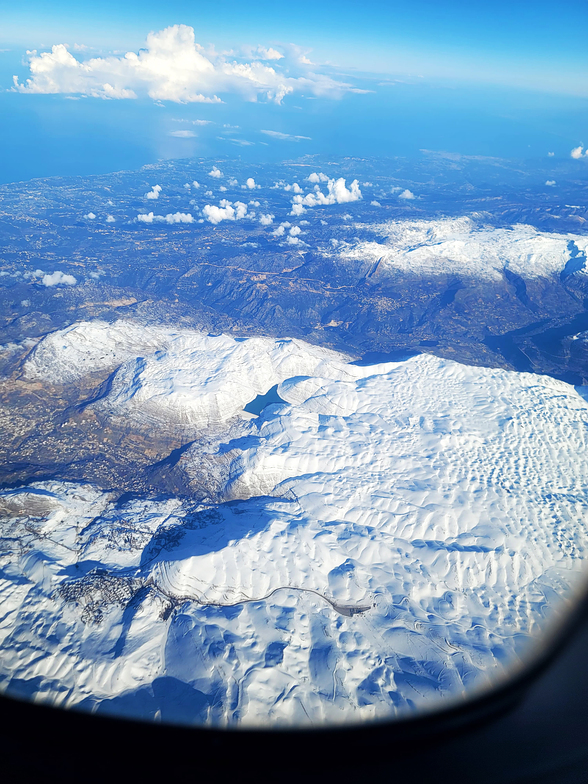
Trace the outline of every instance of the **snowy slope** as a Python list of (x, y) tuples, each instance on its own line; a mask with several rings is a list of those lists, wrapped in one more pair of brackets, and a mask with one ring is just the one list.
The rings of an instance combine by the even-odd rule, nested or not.
[[(143, 407), (147, 399), (163, 417), (180, 382), (166, 380), (165, 372), (181, 373), (185, 408), (196, 421), (233, 422), (203, 456), (196, 444), (182, 456), (184, 467), (192, 476), (208, 475), (218, 502), (199, 505), (176, 499), (133, 499), (122, 504), (90, 487), (55, 482), (4, 492), (0, 565), (1, 643), (0, 688), (58, 704), (164, 720), (217, 726), (304, 725), (388, 717), (457, 698), (500, 678), (517, 664), (581, 576), (587, 545), (588, 401), (572, 387), (547, 377), (470, 367), (424, 355), (402, 362), (366, 367), (347, 365), (344, 357), (296, 341), (246, 340), (162, 331), (152, 357), (153, 371), (141, 381), (164, 393), (137, 398), (132, 373), (122, 374), (103, 405)], [(276, 384), (284, 403), (269, 406), (260, 417), (238, 416), (237, 405)], [(78, 341), (75, 329), (51, 338), (59, 346)], [(137, 357), (127, 356), (124, 367), (137, 367)]]
[(347, 356), (293, 339), (276, 340), (269, 338), (234, 339), (224, 335), (207, 335), (192, 331), (176, 331), (163, 327), (143, 328), (131, 322), (119, 321), (112, 325), (102, 322), (83, 322), (51, 334), (42, 340), (25, 362), (24, 373), (26, 378), (46, 380), (55, 383), (72, 382), (89, 373), (105, 370), (116, 370), (108, 399), (100, 402), (99, 407), (111, 414), (157, 423), (181, 423), (200, 427), (219, 424), (241, 413), (247, 403), (281, 381), (295, 376), (321, 374), (338, 378), (354, 377), (346, 364)]
[(579, 252), (587, 253), (588, 239), (577, 235), (542, 232), (529, 225), (518, 225), (508, 228), (478, 226), (470, 217), (432, 220), (391, 221), (378, 225), (357, 224), (357, 228), (366, 230), (375, 235), (376, 239), (340, 244), (338, 252), (342, 259), (381, 261), (383, 268), (395, 269), (420, 275), (457, 274), (479, 279), (498, 280), (504, 267), (524, 278), (547, 277), (560, 274), (572, 255), (568, 243), (575, 242)]

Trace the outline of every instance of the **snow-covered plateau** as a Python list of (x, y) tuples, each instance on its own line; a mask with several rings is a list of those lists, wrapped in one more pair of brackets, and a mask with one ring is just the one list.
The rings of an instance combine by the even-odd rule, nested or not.
[[(47, 480), (1, 493), (0, 686), (5, 692), (59, 705), (148, 719), (213, 726), (304, 726), (392, 717), (439, 706), (500, 681), (529, 657), (537, 638), (562, 612), (581, 580), (588, 539), (588, 394), (550, 377), (467, 366), (428, 355), (371, 366), (351, 365), (348, 357), (295, 340), (243, 339), (125, 323), (84, 322), (44, 337), (31, 352), (23, 367), (24, 378), (66, 384), (98, 371), (111, 372), (111, 383), (95, 405), (127, 419), (189, 424), (194, 442), (180, 457), (184, 472), (209, 490), (206, 498), (131, 498), (86, 485)], [(275, 385), (282, 402), (270, 404), (257, 417), (242, 408)]]

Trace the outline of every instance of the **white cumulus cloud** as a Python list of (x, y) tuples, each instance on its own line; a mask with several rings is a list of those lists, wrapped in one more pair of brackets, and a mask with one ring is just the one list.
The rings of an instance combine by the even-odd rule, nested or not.
[(74, 276), (58, 271), (54, 271), (56, 272), (44, 274), (41, 280), (42, 286), (51, 287), (58, 285), (67, 285), (69, 286), (77, 284), (77, 280)]
[(289, 228), (291, 224), (287, 222), (284, 222), (273, 231), (273, 236), (278, 237), (284, 236), (285, 232), (286, 234), (286, 229)]
[(577, 147), (572, 149), (570, 154), (572, 158), (576, 159), (580, 159), (583, 155), (583, 146), (581, 145)]
[(96, 217), (96, 215), (92, 212), (90, 212), (82, 216), (86, 219), (90, 220), (94, 220)]
[(309, 182), (317, 184), (321, 182), (328, 182), (328, 176), (321, 172), (319, 173), (313, 172), (306, 178)]
[(146, 199), (154, 200), (158, 199), (159, 195), (163, 188), (159, 185), (154, 185), (151, 190), (150, 192), (143, 194)]
[(321, 191), (319, 186), (315, 185), (315, 190), (305, 196), (297, 195), (293, 197), (292, 214), (300, 214), (304, 207), (313, 207), (319, 205), (341, 204), (360, 200), (362, 196), (357, 179), (352, 181), (349, 188), (346, 187), (346, 182), (345, 178), (340, 178), (336, 179), (327, 179), (327, 185), (328, 193), (326, 194)]
[(202, 211), (203, 216), (212, 224), (217, 224), (224, 220), (239, 220), (244, 218), (247, 213), (247, 205), (239, 201), (233, 203), (223, 198), (220, 202), (218, 207), (214, 205), (206, 205)]
[(217, 178), (215, 179), (221, 178), (224, 176), (221, 170), (220, 171), (216, 165), (215, 166), (214, 165), (209, 173), (208, 173), (210, 177)]
[(410, 190), (406, 189), (400, 193), (398, 197), (399, 199), (408, 200), (412, 200), (416, 198), (414, 194), (413, 194)]
[(276, 216), (270, 213), (269, 213), (267, 214), (261, 214), (259, 218), (259, 221), (261, 225), (267, 226), (272, 224), (275, 217)]
[(255, 183), (255, 179), (251, 177), (246, 180), (246, 185), (248, 189), (253, 189), (261, 187), (259, 186)]
[[(276, 49), (259, 47), (251, 52), (252, 61), (229, 60), (227, 56), (204, 48), (196, 42), (193, 27), (177, 24), (149, 34), (144, 47), (137, 52), (79, 59), (70, 52), (66, 44), (55, 44), (51, 50), (39, 53), (35, 50), (28, 52), (30, 75), (23, 84), (14, 76), (14, 89), (23, 93), (81, 95), (106, 99), (135, 99), (146, 95), (156, 101), (222, 103), (217, 93), (236, 93), (251, 101), (262, 99), (280, 103), (287, 94), (298, 92), (336, 98), (354, 89), (351, 84), (334, 80), (330, 75), (310, 70), (278, 65), (280, 61), (289, 59)], [(272, 67), (261, 61), (272, 61)]]
[(556, 185), (556, 181), (554, 180), (547, 180), (545, 183), (546, 186), (550, 186), (552, 187)]
[(183, 213), (179, 212), (173, 213), (169, 213), (165, 216), (161, 215), (156, 215), (152, 212), (145, 214), (139, 214), (136, 219), (137, 221), (150, 224), (156, 222), (171, 224), (186, 223), (194, 223), (194, 217), (189, 213)]

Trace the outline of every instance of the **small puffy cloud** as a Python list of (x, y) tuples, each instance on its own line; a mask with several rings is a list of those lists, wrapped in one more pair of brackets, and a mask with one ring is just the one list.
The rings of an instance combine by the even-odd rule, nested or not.
[(289, 228), (291, 224), (287, 222), (284, 222), (273, 231), (273, 236), (278, 237), (284, 236), (285, 232), (286, 234), (286, 229)]
[(545, 183), (546, 186), (550, 186), (552, 187), (556, 185), (556, 181), (554, 180), (547, 180)]
[(326, 220), (321, 219), (320, 221), (321, 225), (325, 226), (329, 224), (328, 223)]
[(583, 146), (581, 145), (577, 147), (572, 149), (570, 154), (572, 158), (576, 159), (580, 159), (583, 155)]
[(42, 285), (46, 287), (52, 287), (58, 285), (67, 285), (69, 286), (76, 285), (77, 279), (73, 276), (69, 274), (66, 274), (60, 271), (56, 271), (49, 274), (44, 274), (41, 280)]
[[(45, 275), (45, 271), (38, 269), (34, 271), (29, 271), (22, 273), (25, 279), (34, 279), (42, 277)], [(3, 271), (2, 275), (8, 275), (9, 273)]]
[(161, 186), (157, 184), (153, 186), (150, 192), (143, 194), (146, 199), (154, 200), (158, 199), (159, 195), (162, 190)]
[(248, 189), (255, 189), (260, 187), (255, 182), (254, 178), (250, 177), (246, 180), (246, 185)]
[(294, 245), (301, 245), (306, 244), (298, 237), (289, 235), (286, 239), (287, 244)]
[(202, 211), (203, 216), (211, 223), (216, 225), (224, 220), (239, 220), (244, 218), (247, 213), (247, 205), (242, 202), (237, 201), (233, 203), (223, 198), (220, 202), (218, 207), (214, 205), (206, 205)]
[(115, 220), (114, 216), (110, 215), (108, 215), (106, 219), (106, 222), (109, 223), (114, 223), (115, 221)]
[(327, 179), (327, 185), (328, 193), (324, 194), (320, 189), (318, 185), (315, 185), (315, 190), (305, 196), (295, 195), (292, 200), (293, 205), (292, 210), (292, 214), (300, 214), (304, 211), (303, 207), (312, 207), (320, 205), (342, 204), (359, 200), (363, 197), (357, 180), (353, 180), (348, 189), (346, 186), (346, 181), (344, 177), (337, 179)]
[(400, 193), (398, 197), (399, 199), (408, 200), (412, 200), (416, 198), (414, 194), (413, 194), (410, 190), (406, 189)]
[(298, 236), (301, 232), (301, 230), (299, 226), (292, 226), (289, 231), (290, 236)]
[(260, 202), (255, 200), (250, 200), (249, 203), (250, 206), (258, 207), (260, 206)]
[(554, 157), (555, 155), (555, 153), (553, 152), (548, 152), (548, 156), (550, 157)]
[(193, 223), (195, 218), (189, 213), (170, 213), (164, 216), (162, 215), (155, 215), (152, 211), (151, 213), (138, 215), (136, 219), (139, 222), (151, 224), (155, 222), (171, 224), (186, 223)]
[(236, 187), (238, 186), (238, 182), (237, 179), (233, 178), (230, 178), (228, 181), (228, 185), (232, 187)]
[(205, 196), (210, 197), (212, 197), (214, 195), (212, 190), (208, 190), (205, 192)]
[(320, 172), (319, 173), (313, 172), (307, 178), (308, 181), (314, 184), (317, 184), (323, 182), (327, 182), (329, 178), (324, 173)]
[(195, 180), (192, 182), (192, 186), (197, 189), (199, 189), (200, 188), (200, 184)]
[(285, 141), (290, 141), (297, 142), (303, 140), (311, 140), (311, 137), (304, 136), (298, 135), (293, 135), (281, 132), (274, 131), (270, 130), (261, 130), (260, 132), (264, 134), (273, 138)]
[(191, 138), (196, 137), (196, 132), (189, 130), (178, 130), (169, 132), (169, 135), (174, 137), (181, 138)]
[(303, 191), (299, 184), (295, 182), (292, 185), (288, 184), (284, 186), (284, 190), (288, 192), (291, 191), (297, 194), (299, 194), (303, 193)]
[(215, 165), (208, 174), (211, 177), (218, 179), (224, 177), (223, 173), (219, 170), (217, 166)]
[(222, 184), (219, 188), (219, 191), (224, 192), (228, 191), (227, 190), (227, 187), (223, 185)]
[(381, 207), (382, 206), (381, 203), (376, 200), (373, 200), (370, 202), (371, 206)]
[(86, 219), (90, 220), (94, 220), (96, 217), (96, 215), (92, 212), (90, 212), (82, 216)]
[(182, 223), (190, 223), (194, 222), (194, 218), (191, 214), (187, 213), (176, 212), (165, 215), (165, 222), (169, 224)]
[(305, 213), (307, 211), (306, 210), (303, 205), (299, 203), (296, 203), (292, 205), (292, 207), (291, 211), (289, 214), (293, 216), (298, 217)]
[(266, 214), (261, 214), (259, 218), (259, 223), (262, 225), (267, 226), (272, 224), (274, 220), (275, 216), (275, 215), (274, 215), (270, 213)]

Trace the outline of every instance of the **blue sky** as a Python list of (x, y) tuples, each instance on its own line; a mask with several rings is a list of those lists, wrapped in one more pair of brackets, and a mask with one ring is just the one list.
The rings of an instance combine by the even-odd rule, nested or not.
[[(567, 156), (571, 147), (588, 142), (588, 75), (585, 37), (588, 3), (504, 2), (366, 2), (301, 0), (288, 5), (262, 0), (251, 5), (229, 0), (220, 5), (178, 1), (77, 3), (30, 0), (17, 4), (0, 1), (0, 45), (0, 181), (58, 174), (89, 173), (134, 167), (163, 158), (197, 155), (225, 155), (264, 160), (311, 153), (362, 155), (411, 155), (423, 148), (508, 157)], [(11, 90), (13, 74), (18, 77), (19, 91)]]
[(578, 0), (557, 3), (525, 0), (482, 2), (474, 0), (414, 0), (410, 2), (339, 0), (299, 0), (289, 4), (263, 0), (245, 4), (240, 0), (225, 0), (221, 5), (173, 0), (147, 2), (103, 0), (98, 4), (67, 1), (26, 0), (17, 4), (3, 0), (0, 6), (3, 20), (1, 37), (3, 46), (36, 47), (60, 42), (79, 43), (108, 48), (141, 47), (148, 32), (179, 23), (194, 26), (198, 42), (228, 47), (243, 43), (293, 43), (313, 49), (321, 61), (367, 70), (463, 76), (467, 67), (471, 77), (503, 83), (528, 82), (540, 86), (542, 81), (557, 91), (578, 91), (588, 96), (585, 33), (588, 21), (588, 3)]

